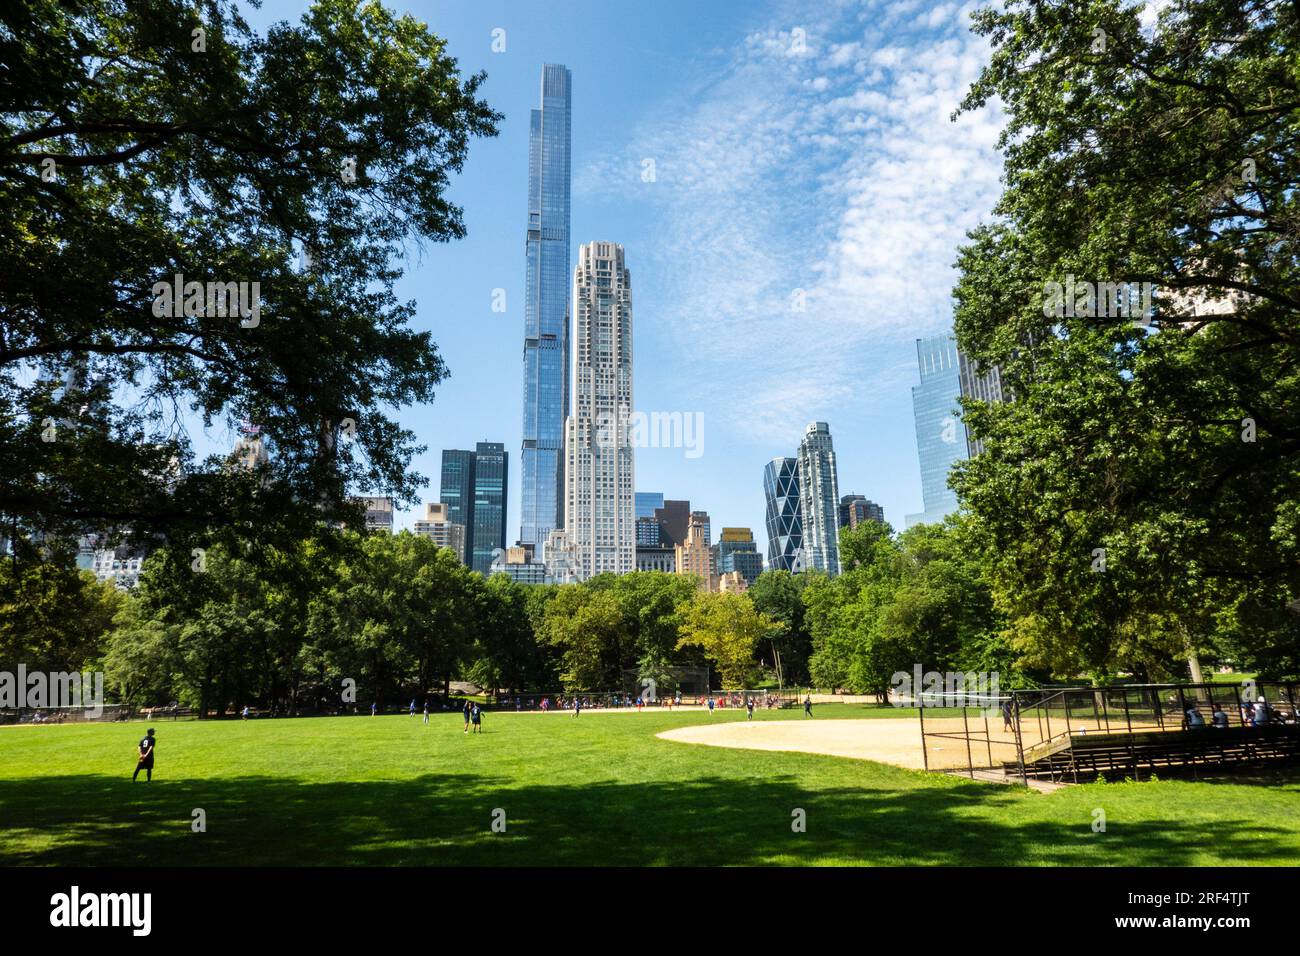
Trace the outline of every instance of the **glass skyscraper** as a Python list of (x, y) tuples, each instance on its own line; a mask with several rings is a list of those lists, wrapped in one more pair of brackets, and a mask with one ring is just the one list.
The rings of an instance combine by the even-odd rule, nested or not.
[(664, 497), (662, 493), (636, 492), (634, 496), (635, 512), (635, 518), (654, 518), (656, 509), (664, 507)]
[(766, 522), (768, 542), (768, 567), (772, 570), (800, 571), (795, 559), (802, 549), (802, 520), (798, 473), (798, 461), (794, 458), (778, 457), (769, 462), (764, 468), (764, 487), (766, 502)]
[[(507, 454), (502, 443), (479, 442), (474, 453), (473, 512), (471, 555), (470, 567), (486, 576), (490, 574), (494, 550), (504, 552), (506, 537), (506, 499), (508, 472)], [(499, 562), (504, 563), (504, 555), (500, 555)]]
[(912, 388), (912, 393), (924, 512), (905, 516), (906, 526), (938, 522), (958, 508), (956, 493), (946, 484), (951, 467), (968, 456), (967, 437), (959, 417), (961, 388), (960, 375), (961, 365), (955, 340), (950, 334), (917, 340), (917, 349), (920, 384)]
[(521, 544), (544, 544), (551, 530), (563, 525), (564, 452), (564, 424), (569, 404), (569, 333), (571, 132), (571, 74), (563, 65), (546, 64), (542, 71), (541, 108), (530, 111), (528, 217), (526, 245), (523, 431), (521, 458)]
[(445, 449), (442, 453), (442, 464), (439, 501), (446, 506), (448, 522), (463, 526), (465, 530), (462, 546), (459, 556), (463, 564), (471, 564), (472, 534), (474, 511), (475, 453), (467, 450)]

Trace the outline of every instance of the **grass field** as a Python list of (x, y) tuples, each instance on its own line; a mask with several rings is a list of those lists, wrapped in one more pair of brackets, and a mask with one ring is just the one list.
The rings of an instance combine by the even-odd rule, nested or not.
[[(744, 720), (743, 712), (582, 715), (487, 714), (483, 736), (465, 736), (459, 714), (435, 715), (430, 726), (406, 716), (212, 722), (160, 722), (155, 782), (129, 780), (143, 723), (0, 728), (0, 864), (75, 865), (568, 865), (717, 864), (1176, 865), (1294, 864), (1300, 857), (1300, 772), (1233, 776), (1221, 781), (1082, 785), (1047, 794), (977, 783), (843, 758), (698, 746), (655, 739), (658, 731), (704, 721)], [(826, 716), (872, 719), (898, 710), (838, 705), (819, 709)], [(792, 810), (806, 810), (807, 832), (791, 832)], [(207, 831), (191, 832), (193, 809), (206, 811)], [(505, 810), (506, 833), (490, 827), (495, 809)], [(1092, 831), (1095, 808), (1105, 810), (1106, 832)], [(755, 719), (790, 719), (793, 714), (759, 712)]]

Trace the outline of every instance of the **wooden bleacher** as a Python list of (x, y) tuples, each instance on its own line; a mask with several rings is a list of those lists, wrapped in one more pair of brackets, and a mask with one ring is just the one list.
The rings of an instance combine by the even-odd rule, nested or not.
[[(1088, 781), (1100, 774), (1107, 777), (1134, 777), (1163, 768), (1211, 767), (1233, 764), (1271, 763), (1300, 760), (1300, 723), (1242, 727), (1151, 730), (1132, 733), (1069, 733), (1025, 749), (1023, 775), (1037, 779)], [(1020, 762), (1006, 762), (1003, 766), (1008, 777), (1022, 774)]]

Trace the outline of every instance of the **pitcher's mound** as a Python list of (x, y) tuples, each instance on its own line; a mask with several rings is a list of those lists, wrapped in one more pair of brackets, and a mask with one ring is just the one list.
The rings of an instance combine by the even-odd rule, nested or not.
[(872, 719), (806, 719), (782, 721), (734, 722), (694, 725), (661, 732), (657, 737), (679, 742), (744, 749), (800, 752), (872, 760), (911, 769), (924, 768), (919, 720), (906, 718)]

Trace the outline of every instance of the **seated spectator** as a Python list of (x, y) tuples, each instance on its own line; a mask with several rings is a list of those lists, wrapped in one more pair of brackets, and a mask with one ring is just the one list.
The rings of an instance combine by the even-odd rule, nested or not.
[(1270, 714), (1268, 705), (1264, 696), (1260, 696), (1253, 708), (1253, 722), (1255, 726), (1262, 726), (1267, 724), (1270, 718)]
[(1195, 703), (1194, 703), (1186, 709), (1186, 726), (1190, 729), (1204, 728), (1206, 725), (1204, 719)]
[(1212, 704), (1212, 715), (1211, 720), (1212, 726), (1216, 729), (1226, 729), (1228, 726), (1228, 719), (1226, 714), (1217, 703)]

